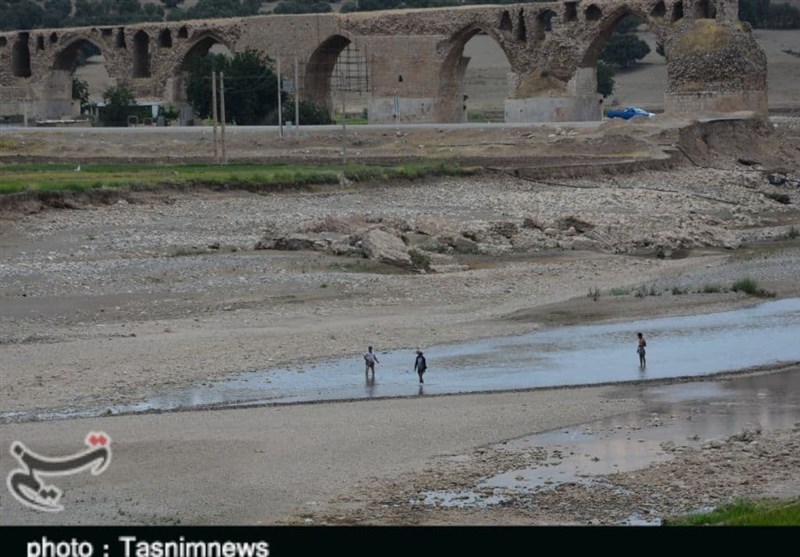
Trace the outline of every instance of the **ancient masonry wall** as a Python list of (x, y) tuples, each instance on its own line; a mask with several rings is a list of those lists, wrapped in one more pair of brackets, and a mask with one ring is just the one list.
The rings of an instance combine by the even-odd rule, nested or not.
[(603, 44), (621, 18), (630, 13), (642, 16), (666, 48), (668, 81), (665, 97), (667, 110), (688, 111), (704, 108), (766, 111), (766, 60), (747, 26), (737, 20), (739, 0), (621, 0), (570, 1), (367, 13), (256, 17), (0, 33), (0, 114), (28, 113), (32, 117), (57, 117), (71, 110), (71, 77), (78, 48), (86, 41), (97, 45), (105, 56), (107, 73), (117, 83), (129, 83), (140, 100), (185, 104), (184, 70), (187, 59), (206, 54), (213, 44), (222, 44), (234, 53), (250, 47), (283, 62), (283, 74), (292, 77), (295, 58), (301, 70), (297, 85), (302, 98), (331, 107), (334, 65), (345, 48), (356, 48), (366, 67), (363, 78), (371, 122), (457, 122), (466, 120), (463, 98), (463, 76), (469, 60), (462, 55), (466, 42), (480, 31), (491, 36), (505, 53), (511, 67), (505, 119), (513, 121), (544, 121), (600, 118), (594, 69)]

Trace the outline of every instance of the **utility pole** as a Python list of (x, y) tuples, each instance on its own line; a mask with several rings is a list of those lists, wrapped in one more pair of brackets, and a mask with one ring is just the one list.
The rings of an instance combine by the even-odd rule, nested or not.
[(220, 72), (220, 83), (221, 105), (221, 133), (222, 155), (223, 164), (227, 164), (226, 146), (225, 139), (225, 127), (226, 123), (225, 106), (224, 72)]
[(281, 67), (281, 60), (279, 56), (277, 59), (277, 80), (278, 102), (278, 115), (279, 133), (279, 137), (283, 137), (282, 110), (282, 90)]
[(215, 163), (219, 162), (217, 127), (217, 94), (216, 75), (216, 71), (214, 70), (211, 77), (212, 81), (212, 109), (213, 131), (214, 159)]
[(294, 80), (295, 114), (295, 128), (299, 130), (299, 96), (298, 65), (298, 59), (296, 56), (294, 59)]
[(342, 94), (342, 104), (343, 108), (342, 113), (342, 146), (343, 164), (346, 165), (347, 163), (347, 151), (346, 124), (346, 95), (343, 89)]

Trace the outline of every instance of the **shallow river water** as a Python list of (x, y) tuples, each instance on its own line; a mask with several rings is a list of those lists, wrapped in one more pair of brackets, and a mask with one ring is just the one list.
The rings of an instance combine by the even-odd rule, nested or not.
[[(499, 391), (609, 383), (708, 375), (726, 371), (800, 360), (800, 297), (767, 302), (748, 308), (710, 314), (642, 320), (622, 323), (561, 327), (516, 336), (424, 347), (428, 368), (421, 386), (413, 370), (414, 348), (383, 352), (376, 346), (379, 359), (374, 380), (365, 376), (362, 354), (300, 367), (272, 369), (237, 374), (229, 379), (181, 388), (165, 389), (138, 403), (111, 407), (61, 409), (33, 414), (6, 412), (0, 415), (0, 422), (33, 419), (46, 419), (220, 406), (234, 406)], [(636, 332), (642, 332), (647, 340), (647, 367), (640, 368), (636, 348)]]
[[(708, 375), (725, 371), (800, 360), (800, 297), (763, 303), (747, 308), (710, 314), (652, 319), (621, 323), (563, 327), (533, 332), (523, 335), (424, 347), (429, 367), (422, 386), (413, 370), (414, 348), (383, 352), (376, 346), (379, 359), (374, 380), (365, 376), (362, 355), (301, 366), (239, 373), (229, 379), (181, 388), (165, 389), (138, 403), (113, 407), (61, 409), (33, 414), (9, 412), (0, 415), (0, 422), (85, 416), (217, 406), (234, 406), (499, 391), (548, 387), (584, 385)], [(636, 332), (642, 332), (647, 340), (647, 367), (640, 368), (636, 351)]]
[[(463, 393), (616, 382), (704, 375), (725, 371), (800, 359), (800, 298), (765, 303), (746, 309), (696, 316), (663, 318), (622, 323), (566, 327), (534, 332), (525, 335), (427, 347), (423, 347), (429, 368), (424, 377), (424, 394)], [(381, 364), (376, 365), (375, 381), (366, 381), (362, 355), (300, 367), (245, 373), (226, 381), (164, 394), (146, 401), (145, 407), (160, 408), (240, 402), (288, 402), (418, 395), (418, 376), (413, 372), (414, 350), (381, 352), (377, 346)], [(642, 331), (648, 341), (646, 369), (640, 369), (636, 352), (636, 333)]]

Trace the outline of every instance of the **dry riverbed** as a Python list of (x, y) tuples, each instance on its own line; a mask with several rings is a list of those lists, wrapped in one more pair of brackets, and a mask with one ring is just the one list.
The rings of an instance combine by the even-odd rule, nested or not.
[[(199, 384), (238, 372), (286, 365), (300, 367), (325, 358), (352, 355), (355, 373), (361, 373), (359, 358), (367, 344), (382, 350), (407, 349), (412, 359), (414, 347), (514, 334), (558, 325), (715, 311), (758, 303), (759, 299), (729, 289), (736, 280), (750, 278), (775, 297), (800, 296), (800, 241), (792, 231), (800, 228), (798, 166), (785, 153), (768, 168), (738, 163), (727, 149), (710, 141), (687, 161), (668, 169), (534, 180), (499, 171), (468, 178), (441, 178), (398, 184), (345, 184), (323, 189), (272, 193), (164, 190), (132, 192), (107, 205), (76, 197), (75, 209), (57, 210), (23, 203), (3, 213), (0, 270), (2, 379), (0, 405), (2, 413), (131, 403), (169, 386)], [(619, 482), (633, 490), (671, 476), (674, 490), (699, 494), (680, 505), (658, 507), (652, 500), (607, 497), (607, 488), (561, 487), (532, 507), (529, 498), (485, 512), (407, 505), (424, 491), (466, 487), (479, 478), (548, 456), (540, 450), (508, 456), (495, 443), (647, 408), (631, 386), (612, 393), (604, 388), (318, 405), (287, 432), (270, 431), (282, 448), (285, 493), (272, 493), (280, 502), (272, 510), (221, 506), (228, 514), (208, 514), (209, 495), (187, 498), (183, 516), (198, 523), (575, 523), (621, 521), (631, 514), (631, 505), (658, 514), (714, 502), (739, 493), (766, 492), (780, 480), (784, 496), (798, 490), (785, 476), (798, 477), (797, 427), (749, 433), (748, 439), (720, 441), (720, 452), (701, 447), (673, 450), (679, 458)], [(238, 420), (258, 421), (285, 411), (300, 417), (303, 407), (200, 413), (204, 434), (189, 413), (166, 417), (176, 438), (197, 437), (197, 450), (213, 447), (215, 426), (233, 433)], [(369, 237), (375, 230), (427, 255), (431, 267), (425, 272), (369, 248)], [(77, 421), (1, 425), (3, 443), (24, 433), (42, 441), (89, 424)], [(102, 418), (97, 425), (117, 428), (117, 439), (158, 430), (158, 416)], [(396, 420), (366, 434), (373, 446), (352, 446), (346, 441), (352, 421), (368, 423), (378, 404)], [(737, 462), (724, 488), (710, 492), (693, 467), (727, 468), (727, 461)], [(365, 483), (346, 475), (357, 459), (382, 455), (395, 461), (377, 465)], [(320, 423), (330, 423), (340, 447), (302, 442), (303, 450), (290, 448), (299, 435), (324, 436)], [(405, 430), (406, 425), (437, 429), (412, 450), (414, 438), (379, 441)], [(86, 511), (68, 522), (116, 522), (110, 501), (104, 511)], [(154, 447), (132, 446), (129, 466), (150, 462)], [(496, 403), (507, 411), (471, 435), (459, 423), (482, 424)], [(167, 523), (167, 513), (153, 510), (122, 521)], [(310, 484), (292, 480), (287, 470), (300, 457)], [(536, 401), (543, 403), (535, 419), (520, 420)], [(268, 490), (262, 477), (248, 471), (253, 487)], [(776, 186), (767, 177), (776, 171), (790, 181)], [(586, 403), (568, 411), (563, 407), (578, 398)], [(312, 496), (321, 508), (303, 509)], [(135, 484), (119, 494), (136, 497)], [(199, 462), (192, 473), (207, 479)], [(418, 472), (434, 467), (421, 484)], [(226, 456), (211, 449), (210, 462)], [(275, 240), (305, 239), (292, 246)], [(575, 510), (588, 501), (593, 512)], [(742, 449), (755, 440), (759, 451)]]

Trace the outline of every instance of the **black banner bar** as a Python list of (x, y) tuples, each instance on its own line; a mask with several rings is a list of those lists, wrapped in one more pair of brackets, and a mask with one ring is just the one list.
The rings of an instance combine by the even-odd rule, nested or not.
[(796, 544), (798, 528), (660, 527), (558, 527), (452, 527), (448, 526), (408, 527), (359, 526), (235, 527), (158, 527), (90, 526), (24, 527), (0, 527), (4, 557), (285, 557), (310, 555), (357, 556), (406, 555), (410, 556), (529, 555), (548, 553), (573, 555), (578, 551), (590, 556), (614, 553), (623, 555), (669, 548), (667, 553), (683, 553), (689, 548), (702, 549), (712, 542), (715, 553), (726, 549), (734, 551), (763, 547), (765, 542), (776, 548), (784, 541), (790, 547)]

